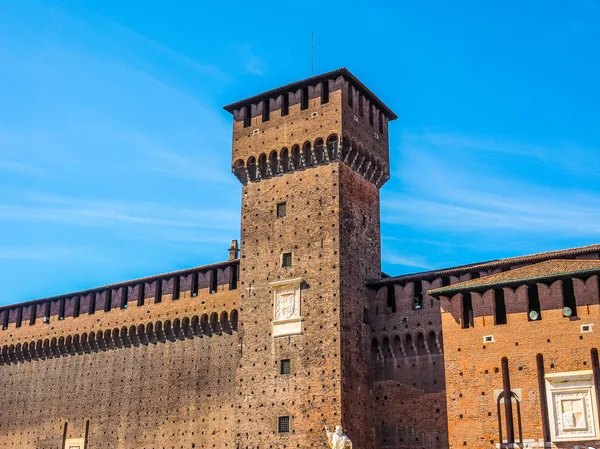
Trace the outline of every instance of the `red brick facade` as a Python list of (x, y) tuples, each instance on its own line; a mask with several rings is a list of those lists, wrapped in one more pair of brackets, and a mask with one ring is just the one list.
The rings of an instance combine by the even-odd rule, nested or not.
[[(389, 278), (381, 275), (379, 190), (389, 177), (388, 122), (397, 116), (349, 72), (343, 69), (286, 86), (225, 107), (233, 116), (232, 173), (242, 182), (241, 254), (232, 246), (230, 261), (0, 308), (0, 376), (4, 398), (0, 413), (0, 447), (62, 449), (69, 438), (84, 438), (86, 448), (228, 448), (243, 449), (328, 447), (323, 428), (341, 423), (357, 449), (430, 449), (492, 447), (500, 443), (493, 390), (502, 389), (501, 358), (508, 357), (511, 386), (522, 390), (521, 414), (523, 439), (543, 439), (537, 387), (536, 355), (542, 351), (547, 373), (590, 367), (594, 333), (581, 336), (577, 322), (560, 317), (552, 304), (558, 303), (556, 287), (540, 291), (540, 299), (547, 309), (541, 322), (527, 323), (522, 290), (506, 294), (508, 324), (494, 327), (487, 296), (473, 299), (474, 328), (460, 327), (461, 298), (437, 300), (427, 291), (534, 262), (556, 258), (598, 258), (600, 247), (590, 247)], [(575, 282), (582, 318), (593, 324), (598, 312), (597, 277), (590, 277), (585, 284)], [(482, 337), (493, 332), (497, 342), (483, 346)]]

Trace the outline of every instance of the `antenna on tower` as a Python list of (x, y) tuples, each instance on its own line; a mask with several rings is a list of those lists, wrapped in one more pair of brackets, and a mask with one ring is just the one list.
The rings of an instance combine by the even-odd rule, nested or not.
[(311, 76), (314, 76), (314, 30), (312, 33), (312, 45), (311, 60), (312, 64), (311, 65)]

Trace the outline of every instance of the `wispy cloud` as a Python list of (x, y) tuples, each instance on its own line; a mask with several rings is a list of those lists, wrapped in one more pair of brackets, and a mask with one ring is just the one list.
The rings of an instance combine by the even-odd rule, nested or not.
[(252, 47), (248, 44), (244, 44), (239, 47), (239, 50), (244, 72), (247, 73), (258, 76), (264, 76), (264, 64), (262, 60), (253, 52)]
[(385, 252), (383, 255), (383, 262), (392, 265), (396, 265), (410, 267), (414, 268), (431, 269), (434, 267), (431, 264), (427, 263), (424, 258), (417, 256), (413, 256), (399, 255), (392, 252)]
[[(524, 154), (542, 157), (551, 151), (540, 153), (537, 146), (526, 144), (508, 144), (490, 139), (471, 138), (462, 136), (424, 134), (421, 139), (412, 134), (405, 142), (402, 149), (406, 162), (399, 171), (406, 191), (388, 195), (382, 206), (384, 223), (405, 225), (423, 229), (436, 229), (442, 232), (478, 232), (482, 234), (495, 232), (516, 233), (535, 235), (549, 234), (596, 238), (600, 237), (600, 198), (596, 193), (553, 184), (539, 185), (533, 180), (522, 177), (503, 176), (497, 166), (478, 163), (475, 169), (469, 169), (468, 158), (456, 156), (456, 149), (475, 151), (482, 148), (513, 155)], [(511, 159), (515, 165), (523, 162), (514, 155)], [(563, 154), (563, 159), (568, 159), (571, 155)]]

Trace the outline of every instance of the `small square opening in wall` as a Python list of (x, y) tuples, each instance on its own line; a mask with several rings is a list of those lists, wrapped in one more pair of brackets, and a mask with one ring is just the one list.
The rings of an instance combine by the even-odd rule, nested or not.
[(290, 431), (290, 417), (288, 416), (282, 416), (278, 417), (278, 432), (281, 433), (289, 433)]
[(260, 130), (258, 129), (254, 129), (253, 131), (253, 135), (258, 135), (260, 132)]
[(291, 363), (290, 359), (284, 359), (280, 361), (280, 374), (285, 375), (289, 375), (291, 372)]
[(492, 335), (488, 335), (483, 337), (483, 342), (486, 343), (490, 343), (495, 342), (494, 336)]
[(281, 218), (286, 216), (287, 215), (286, 208), (286, 202), (281, 202), (283, 203), (278, 203), (277, 206), (276, 210), (277, 218)]
[(292, 267), (292, 253), (290, 252), (286, 253), (283, 253), (282, 258), (282, 266), (283, 268), (287, 268)]
[(582, 324), (580, 328), (581, 333), (589, 333), (593, 331), (593, 324)]

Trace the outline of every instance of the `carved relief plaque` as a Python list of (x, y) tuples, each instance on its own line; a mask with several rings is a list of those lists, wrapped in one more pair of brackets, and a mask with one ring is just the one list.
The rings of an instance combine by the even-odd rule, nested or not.
[(66, 439), (64, 448), (65, 447), (69, 449), (83, 449), (85, 444), (85, 438), (69, 438), (71, 439)]
[(596, 392), (594, 387), (592, 370), (574, 372), (550, 374), (545, 376), (548, 401), (549, 418), (553, 441), (573, 441), (594, 439), (599, 434), (598, 427), (598, 413), (596, 405)]
[(274, 304), (273, 337), (277, 337), (300, 334), (302, 330), (301, 303), (301, 290), (302, 278), (294, 278), (294, 279), (272, 282), (270, 285), (274, 293)]

